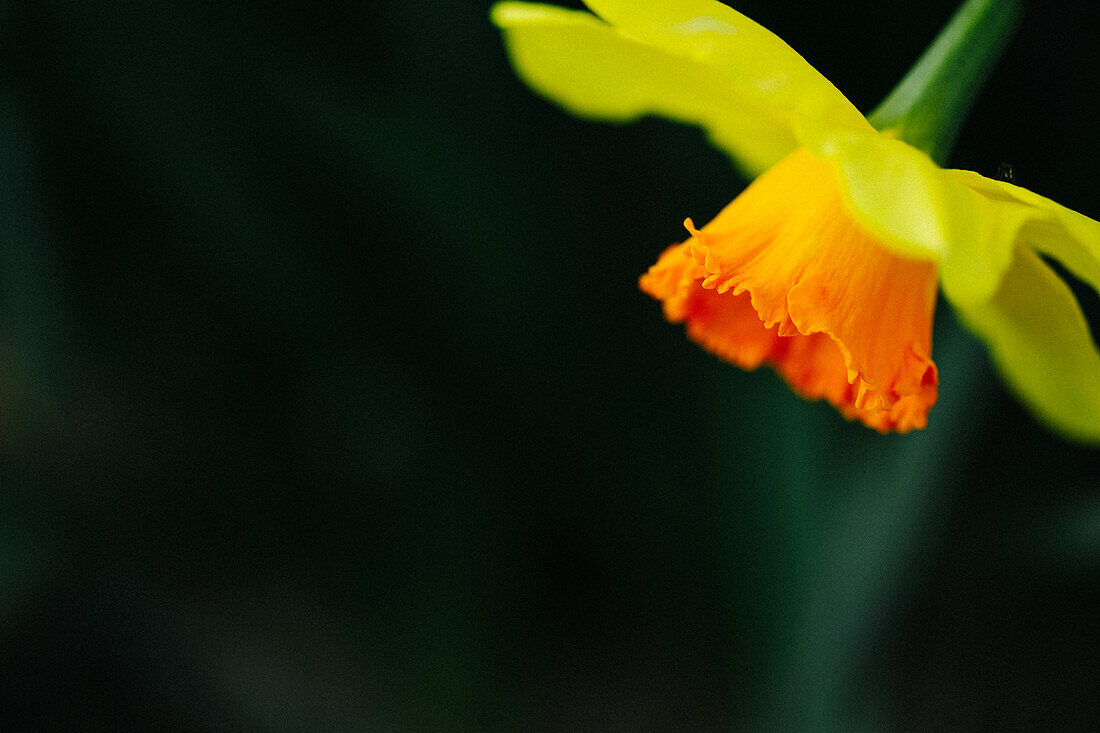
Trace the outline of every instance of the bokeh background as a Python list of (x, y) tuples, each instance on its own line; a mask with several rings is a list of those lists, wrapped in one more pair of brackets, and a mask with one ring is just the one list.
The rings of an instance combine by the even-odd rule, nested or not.
[[(1100, 452), (1068, 444), (1039, 427), (1004, 390), (981, 348), (940, 305), (935, 335), (943, 391), (924, 433), (884, 438), (794, 397), (771, 372), (741, 373), (693, 347), (636, 288), (636, 278), (666, 245), (683, 238), (682, 219), (708, 220), (745, 185), (698, 131), (655, 120), (619, 128), (576, 121), (528, 92), (512, 74), (484, 2), (170, 0), (0, 2), (0, 727), (6, 730), (353, 731), (1100, 730)], [(1096, 2), (1035, 3), (961, 135), (952, 164), (991, 175), (1008, 162), (1022, 185), (1098, 217)], [(738, 1), (737, 6), (790, 42), (866, 111), (885, 94), (949, 16), (955, 3)], [(1096, 295), (1081, 291), (1095, 329)]]

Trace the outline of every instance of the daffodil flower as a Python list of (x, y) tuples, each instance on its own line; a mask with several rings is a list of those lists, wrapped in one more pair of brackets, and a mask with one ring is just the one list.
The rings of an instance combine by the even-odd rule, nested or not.
[(585, 0), (594, 14), (539, 4), (504, 1), (493, 8), (492, 19), (503, 31), (516, 72), (533, 88), (579, 116), (621, 122), (650, 113), (699, 126), (754, 182), (703, 228), (685, 221), (690, 238), (667, 249), (639, 282), (645, 292), (662, 301), (667, 320), (685, 323), (689, 336), (710, 351), (747, 369), (770, 363), (801, 396), (827, 400), (844, 415), (883, 432), (923, 428), (937, 395), (938, 373), (932, 358), (932, 316), (939, 287), (964, 324), (984, 341), (1006, 381), (1043, 421), (1073, 438), (1100, 442), (1100, 356), (1073, 293), (1040, 256), (1055, 258), (1092, 288), (1100, 288), (1100, 223), (1020, 187), (966, 171), (940, 168), (930, 155), (942, 155), (958, 123), (946, 106), (884, 104), (873, 125), (828, 81), (776, 35), (714, 0)]

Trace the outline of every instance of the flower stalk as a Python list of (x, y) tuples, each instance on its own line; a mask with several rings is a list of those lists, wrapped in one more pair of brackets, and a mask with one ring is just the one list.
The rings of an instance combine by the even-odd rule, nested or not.
[(968, 0), (959, 9), (903, 79), (867, 118), (877, 130), (891, 132), (901, 139), (927, 153), (940, 165), (946, 162), (964, 120), (994, 66), (1002, 55), (1022, 16), (1022, 0)]

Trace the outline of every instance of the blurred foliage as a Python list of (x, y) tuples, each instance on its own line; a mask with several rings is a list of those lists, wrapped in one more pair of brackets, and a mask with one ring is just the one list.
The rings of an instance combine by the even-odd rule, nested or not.
[[(819, 730), (1094, 730), (1099, 727), (1100, 453), (1063, 443), (1032, 423), (993, 376), (980, 348), (941, 311), (935, 337), (944, 390), (925, 433), (882, 438), (792, 396), (771, 373), (742, 374), (692, 347), (635, 288), (636, 279), (689, 215), (706, 220), (744, 185), (697, 132), (650, 120), (623, 129), (576, 122), (527, 93), (513, 77), (482, 2), (37, 1), (0, 3), (4, 63), (0, 84), (0, 718), (10, 730)], [(1094, 116), (1100, 65), (1086, 31), (1098, 21), (1093, 2), (1035, 6), (964, 131), (953, 164), (989, 173), (1010, 161), (1020, 183), (1096, 218)], [(786, 38), (865, 110), (881, 98), (950, 14), (953, 3), (745, 3), (737, 7)]]

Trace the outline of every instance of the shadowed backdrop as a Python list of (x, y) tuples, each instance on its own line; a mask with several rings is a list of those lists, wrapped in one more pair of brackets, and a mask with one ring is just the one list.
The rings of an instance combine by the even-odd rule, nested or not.
[[(707, 221), (746, 184), (698, 131), (650, 119), (623, 128), (577, 121), (528, 92), (513, 75), (484, 2), (41, 1), (0, 3), (0, 650), (0, 724), (10, 730), (319, 731), (975, 730), (1082, 731), (1100, 728), (1100, 452), (1065, 443), (1031, 421), (994, 375), (982, 349), (940, 304), (934, 337), (942, 394), (923, 434), (884, 437), (846, 422), (827, 406), (799, 401), (769, 370), (745, 374), (695, 348), (635, 283), (665, 245), (684, 239), (683, 218)], [(950, 165), (992, 175), (1007, 162), (1021, 185), (1098, 218), (1095, 3), (1034, 4), (963, 130)], [(882, 98), (951, 14), (954, 2), (743, 2), (735, 6), (785, 39), (866, 112)], [(1100, 303), (1080, 290), (1095, 333)]]

